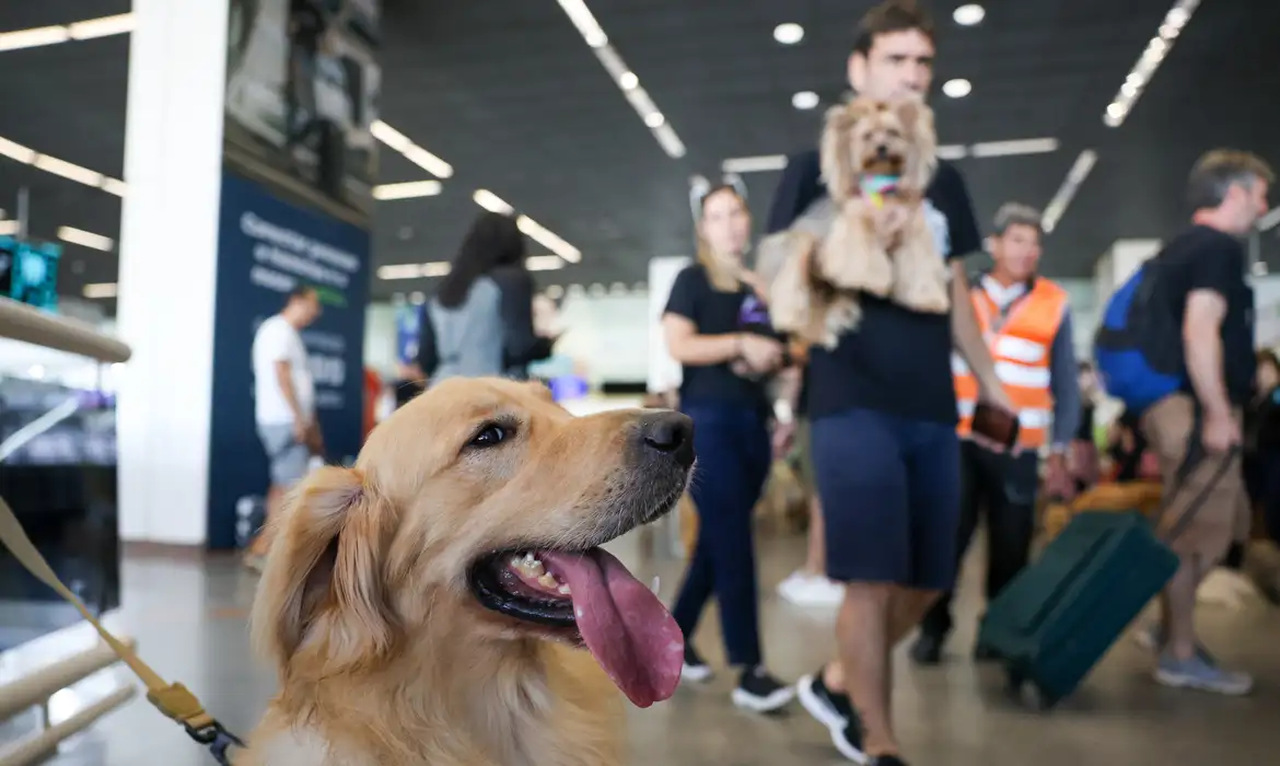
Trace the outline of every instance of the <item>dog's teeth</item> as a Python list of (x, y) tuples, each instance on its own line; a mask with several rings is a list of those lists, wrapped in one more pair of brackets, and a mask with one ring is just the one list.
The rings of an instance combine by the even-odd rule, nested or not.
[(571, 590), (569, 584), (563, 584), (559, 586), (558, 591), (561, 594), (566, 596), (571, 595)]
[(558, 589), (561, 585), (557, 579), (549, 573), (544, 572), (538, 579), (538, 583), (550, 589)]
[(659, 592), (660, 584), (660, 577), (655, 575), (652, 582), (651, 586), (651, 590), (656, 596)]

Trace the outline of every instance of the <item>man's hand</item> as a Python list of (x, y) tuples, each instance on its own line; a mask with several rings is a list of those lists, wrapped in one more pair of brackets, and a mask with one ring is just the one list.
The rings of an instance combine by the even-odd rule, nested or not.
[(312, 424), (309, 419), (302, 417), (295, 417), (293, 427), (293, 434), (295, 439), (298, 444), (306, 445), (310, 443)]
[(796, 426), (795, 421), (785, 422), (776, 422), (772, 435), (772, 447), (774, 460), (783, 459), (791, 451), (794, 441)]
[(1240, 424), (1228, 410), (1219, 412), (1207, 412), (1204, 417), (1202, 429), (1202, 442), (1207, 452), (1219, 454), (1226, 453), (1229, 449), (1242, 443), (1242, 436)]
[(1068, 470), (1065, 453), (1059, 452), (1053, 452), (1048, 458), (1046, 467), (1045, 488), (1046, 495), (1051, 498), (1059, 498), (1063, 500), (1071, 500), (1075, 494), (1075, 484)]

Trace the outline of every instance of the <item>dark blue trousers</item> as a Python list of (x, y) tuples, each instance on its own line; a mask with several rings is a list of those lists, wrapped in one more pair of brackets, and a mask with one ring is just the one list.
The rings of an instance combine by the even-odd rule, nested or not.
[(731, 665), (752, 666), (762, 663), (759, 637), (757, 584), (752, 523), (754, 508), (762, 492), (771, 462), (771, 446), (763, 413), (751, 408), (734, 405), (688, 402), (681, 409), (694, 420), (694, 445), (698, 456), (690, 491), (700, 518), (697, 543), (672, 613), (687, 639), (693, 635), (708, 598), (716, 595), (728, 660)]

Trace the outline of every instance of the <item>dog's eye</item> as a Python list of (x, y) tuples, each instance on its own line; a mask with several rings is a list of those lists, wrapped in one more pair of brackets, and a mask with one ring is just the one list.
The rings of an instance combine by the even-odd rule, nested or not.
[(485, 448), (495, 446), (501, 443), (510, 435), (510, 430), (501, 425), (497, 424), (487, 424), (477, 433), (469, 443), (470, 447)]

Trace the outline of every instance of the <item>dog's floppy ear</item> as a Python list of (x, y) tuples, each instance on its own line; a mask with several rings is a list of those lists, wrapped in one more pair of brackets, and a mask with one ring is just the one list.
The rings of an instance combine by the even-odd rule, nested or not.
[(270, 521), (271, 549), (258, 589), (251, 616), (254, 643), (259, 652), (275, 661), (282, 673), (287, 672), (293, 658), (302, 652), (314, 652), (328, 672), (372, 662), (388, 653), (400, 630), (387, 596), (383, 563), (396, 520), (388, 502), (369, 486), (360, 470), (329, 466), (316, 470), (294, 489), (282, 510)]
[(909, 97), (901, 100), (895, 106), (895, 112), (900, 122), (910, 138), (913, 149), (909, 156), (903, 180), (905, 186), (923, 191), (932, 179), (936, 166), (937, 142), (932, 109), (919, 98)]
[(831, 197), (839, 203), (857, 195), (857, 175), (852, 156), (852, 146), (853, 136), (849, 133), (866, 112), (866, 104), (861, 99), (846, 105), (835, 106), (827, 111), (820, 149), (821, 172)]

